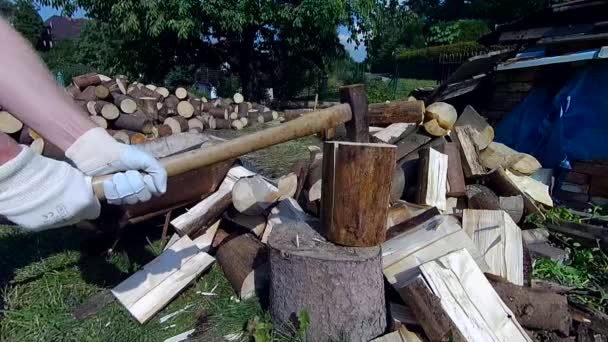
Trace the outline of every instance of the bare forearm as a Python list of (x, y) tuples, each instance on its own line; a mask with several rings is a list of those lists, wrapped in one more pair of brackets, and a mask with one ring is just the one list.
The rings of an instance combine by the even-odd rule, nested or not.
[(17, 156), (21, 150), (21, 148), (12, 138), (5, 134), (0, 132), (0, 166), (4, 164)]
[(26, 41), (7, 24), (4, 20), (0, 17), (0, 46), (4, 47), (0, 57), (0, 103), (23, 122), (60, 148), (65, 151), (77, 138), (90, 129), (95, 127), (94, 123), (85, 116), (68, 96), (55, 82), (49, 72)]

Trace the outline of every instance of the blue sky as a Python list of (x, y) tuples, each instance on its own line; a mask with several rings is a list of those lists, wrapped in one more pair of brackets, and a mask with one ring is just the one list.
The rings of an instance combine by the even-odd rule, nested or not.
[[(356, 46), (352, 43), (347, 42), (350, 36), (350, 32), (346, 27), (342, 26), (338, 29), (338, 33), (340, 41), (345, 47), (345, 48), (354, 60), (358, 62), (362, 62), (367, 56), (366, 49), (365, 45)], [(45, 20), (54, 15), (61, 15), (61, 11), (53, 8), (49, 6), (40, 6), (39, 13), (44, 21)], [(74, 17), (78, 18), (83, 17), (85, 13), (81, 10), (80, 10), (75, 13)]]

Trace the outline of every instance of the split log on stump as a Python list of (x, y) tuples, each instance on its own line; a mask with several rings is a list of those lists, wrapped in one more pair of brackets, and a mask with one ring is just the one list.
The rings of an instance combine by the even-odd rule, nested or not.
[(108, 128), (108, 124), (106, 119), (100, 116), (90, 116), (89, 118), (96, 124), (100, 127), (106, 129)]
[(306, 311), (310, 319), (310, 325), (306, 332), (306, 340), (312, 342), (345, 339), (352, 342), (368, 341), (382, 334), (386, 327), (386, 311), (380, 247), (361, 248), (341, 247), (328, 242), (303, 220), (297, 221), (286, 220), (285, 224), (279, 224), (274, 227), (268, 241), (270, 265), (270, 313), (276, 327), (283, 328), (293, 324), (293, 319), (302, 310)]
[(163, 87), (158, 87), (154, 90), (158, 93), (164, 98), (167, 98), (170, 94), (169, 90), (167, 88)]
[(187, 132), (188, 130), (188, 122), (184, 117), (178, 116), (174, 116), (176, 117), (170, 117), (165, 119), (163, 123), (163, 124), (168, 126), (171, 127), (173, 134), (176, 134), (182, 132)]
[(425, 117), (428, 120), (435, 120), (439, 126), (445, 130), (451, 130), (456, 122), (458, 116), (455, 108), (451, 105), (447, 103), (443, 102), (437, 102), (432, 104), (426, 108)]
[(201, 129), (199, 130), (202, 131), (204, 130), (204, 125), (202, 121), (200, 119), (196, 118), (192, 118), (187, 121), (189, 131), (190, 130), (197, 129)]
[(257, 215), (262, 213), (272, 205), (278, 201), (281, 196), (279, 189), (265, 180), (259, 175), (254, 175), (256, 176), (241, 179), (237, 181), (232, 190), (232, 195), (234, 207), (240, 212), (249, 215)]
[(480, 151), (484, 149), (494, 140), (494, 130), (491, 125), (488, 124), (485, 118), (478, 114), (472, 106), (467, 106), (461, 115), (456, 122), (454, 126), (464, 126), (469, 125), (473, 127), (473, 128), (479, 133), (472, 138)]
[(466, 186), (466, 194), (468, 202), (468, 208), (473, 209), (479, 209), (496, 210), (501, 209), (499, 199), (497, 195), (489, 188), (483, 185), (477, 184), (471, 184)]
[(328, 142), (324, 144), (323, 173), (323, 183), (321, 205), (321, 220), (328, 239), (335, 243), (347, 246), (367, 247), (376, 246), (384, 242), (386, 230), (386, 220), (389, 203), (392, 176), (395, 163), (395, 145), (380, 144), (337, 142)]
[(214, 117), (220, 119), (228, 120), (229, 117), (228, 110), (224, 108), (210, 108), (208, 111), (209, 114)]
[(464, 173), (466, 178), (470, 178), (485, 175), (486, 171), (479, 161), (478, 151), (473, 139), (473, 138), (478, 132), (470, 126), (466, 126), (458, 127), (454, 127), (455, 137), (460, 149), (461, 155), (461, 159)]
[(447, 196), (454, 197), (461, 197), (465, 195), (465, 180), (461, 162), (460, 151), (456, 143), (446, 143), (439, 148), (439, 151), (447, 155), (448, 155), (448, 171), (447, 175), (448, 181), (448, 185)]
[(423, 121), (425, 110), (425, 106), (423, 101), (393, 101), (395, 102), (370, 104), (369, 109), (370, 125), (379, 125), (397, 123), (413, 123), (418, 124)]
[(340, 87), (339, 90), (341, 103), (348, 103), (351, 107), (352, 115), (352, 119), (345, 123), (347, 136), (346, 137), (349, 141), (361, 143), (369, 143), (370, 141), (369, 129), (370, 121), (368, 113), (368, 99), (366, 94), (364, 85), (359, 84)]
[(7, 111), (0, 111), (0, 132), (8, 134), (13, 134), (19, 132), (23, 127), (23, 123)]
[(126, 114), (130, 114), (134, 113), (137, 109), (137, 104), (135, 100), (129, 96), (125, 95), (116, 94), (114, 97), (114, 104), (119, 107), (122, 112)]
[(505, 281), (501, 282), (494, 281), (490, 278), (490, 282), (503, 301), (515, 315), (519, 323), (524, 327), (529, 329), (554, 331), (558, 332), (564, 336), (568, 336), (571, 325), (571, 317), (569, 311), (568, 302), (566, 296), (547, 291), (528, 288), (511, 284)]
[(437, 151), (431, 148), (424, 148), (419, 151), (420, 160), (419, 165), (419, 177), (417, 199), (417, 203), (419, 204), (437, 207), (440, 210), (446, 210), (446, 196), (447, 182), (448, 156)]
[(216, 257), (228, 281), (241, 300), (245, 300), (256, 296), (264, 300), (268, 295), (269, 272), (268, 259), (268, 253), (265, 246), (256, 238), (250, 234), (245, 233), (234, 237), (228, 237), (221, 243), (217, 251)]
[(190, 102), (186, 101), (180, 101), (177, 106), (177, 113), (181, 116), (185, 118), (191, 118), (194, 114), (195, 110), (193, 105)]
[(209, 122), (210, 128), (213, 129), (227, 129), (231, 128), (231, 121), (224, 119), (210, 117)]
[(119, 129), (123, 129), (142, 133), (147, 134), (151, 133), (153, 129), (152, 121), (148, 119), (145, 115), (127, 114), (120, 114), (118, 118), (114, 122), (114, 127)]
[(97, 73), (88, 73), (90, 74), (86, 74), (74, 77), (73, 78), (72, 80), (75, 86), (82, 90), (90, 86), (95, 86), (101, 84), (101, 79)]
[(177, 87), (175, 91), (175, 95), (178, 99), (183, 100), (187, 98), (188, 97), (188, 93), (186, 89), (182, 87)]

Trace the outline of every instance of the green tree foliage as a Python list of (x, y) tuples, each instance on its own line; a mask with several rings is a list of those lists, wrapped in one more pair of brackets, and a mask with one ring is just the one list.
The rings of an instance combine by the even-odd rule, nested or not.
[(491, 31), (485, 22), (481, 20), (459, 20), (454, 22), (441, 22), (430, 27), (427, 37), (427, 43), (430, 45), (444, 45), (465, 42), (475, 41)]
[(424, 46), (423, 28), (424, 24), (420, 17), (415, 13), (410, 11), (406, 3), (400, 3), (396, 0), (382, 0), (377, 3), (376, 8), (371, 18), (372, 28), (372, 33), (369, 38), (367, 44), (368, 60), (373, 65), (377, 64), (392, 63), (395, 51), (399, 48), (419, 48)]
[(20, 0), (16, 2), (15, 10), (11, 21), (14, 28), (18, 31), (34, 46), (36, 46), (40, 38), (43, 28), (43, 23), (42, 19), (38, 13), (37, 9), (33, 2), (34, 1)]
[(351, 28), (354, 36), (365, 28), (364, 21), (373, 6), (373, 0), (282, 0), (208, 0), (202, 1), (184, 0), (148, 1), (129, 0), (117, 1), (93, 0), (42, 0), (44, 4), (60, 7), (67, 11), (79, 7), (85, 10), (91, 18), (97, 19), (101, 25), (108, 25), (109, 31), (103, 31), (99, 34), (109, 34), (134, 44), (127, 49), (128, 61), (137, 65), (145, 78), (152, 80), (159, 77), (159, 70), (166, 72), (179, 65), (220, 65), (227, 61), (230, 70), (239, 75), (244, 94), (248, 96), (265, 85), (266, 80), (258, 76), (264, 72), (270, 71), (270, 81), (294, 79), (297, 74), (305, 74), (312, 68), (318, 71), (324, 69), (325, 61), (343, 52), (336, 35), (338, 25), (345, 25)]
[(2, 17), (10, 21), (11, 20), (14, 13), (15, 8), (14, 4), (10, 1), (6, 0), (0, 0), (0, 17)]

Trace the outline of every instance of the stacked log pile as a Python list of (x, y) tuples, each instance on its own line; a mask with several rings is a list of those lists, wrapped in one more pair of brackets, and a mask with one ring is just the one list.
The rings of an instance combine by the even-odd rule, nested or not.
[[(531, 282), (528, 247), (540, 243), (531, 232), (519, 228), (527, 215), (553, 205), (547, 180), (539, 176), (544, 173), (534, 158), (493, 141), (493, 129), (471, 106), (459, 113), (447, 103), (436, 103), (426, 107), (418, 100), (369, 105), (361, 86), (342, 87), (341, 100), (350, 105), (352, 115), (341, 141), (329, 141), (309, 148), (311, 158), (295, 162), (291, 173), (272, 180), (234, 163), (214, 191), (179, 215), (166, 214), (165, 228), (176, 232), (166, 245), (164, 253), (112, 290), (113, 294), (140, 323), (146, 322), (194, 279), (217, 261), (239, 299), (258, 297), (267, 307), (277, 329), (291, 327), (304, 310), (309, 324), (305, 338), (310, 341), (340, 340), (363, 341), (531, 341), (540, 333), (565, 340), (578, 333), (607, 335), (602, 314), (572, 306), (564, 291)], [(212, 117), (228, 114), (220, 105), (207, 109)], [(585, 234), (604, 234), (587, 226)], [(382, 128), (369, 127), (371, 121)], [(189, 95), (174, 93), (176, 98)], [(175, 265), (167, 272), (166, 264)]]

